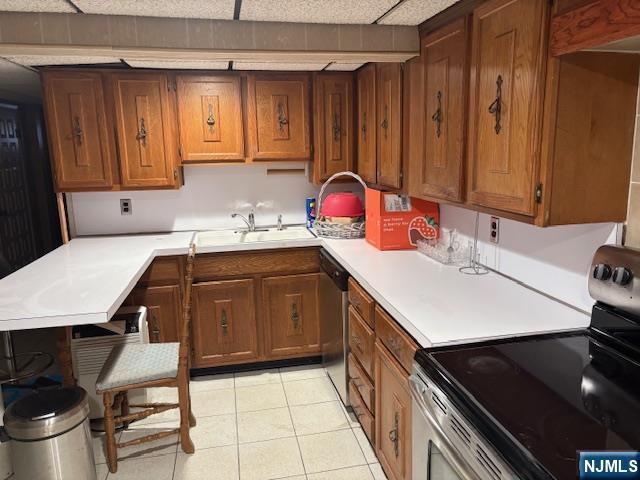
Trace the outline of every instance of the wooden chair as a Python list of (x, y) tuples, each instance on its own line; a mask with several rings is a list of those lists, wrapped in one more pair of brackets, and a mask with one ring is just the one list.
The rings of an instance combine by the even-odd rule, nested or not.
[[(96, 382), (96, 392), (103, 395), (108, 470), (114, 474), (117, 470), (117, 449), (160, 439), (179, 433), (182, 449), (186, 453), (193, 453), (194, 449), (189, 430), (196, 422), (191, 410), (189, 387), (189, 378), (191, 299), (195, 245), (191, 244), (187, 258), (183, 316), (179, 343), (134, 344), (115, 347), (110, 354), (102, 369)], [(116, 443), (115, 436), (116, 426), (121, 425), (127, 428), (130, 422), (175, 408), (180, 408), (180, 428), (160, 432), (122, 443)], [(128, 399), (128, 390), (154, 387), (178, 387), (178, 403), (149, 403), (130, 406)], [(114, 410), (120, 409), (120, 415), (114, 417)], [(131, 407), (143, 409), (131, 413)]]

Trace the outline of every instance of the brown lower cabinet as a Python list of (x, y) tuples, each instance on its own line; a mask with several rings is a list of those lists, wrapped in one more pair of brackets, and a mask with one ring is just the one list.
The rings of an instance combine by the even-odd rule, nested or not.
[(318, 299), (319, 273), (312, 274), (283, 276), (266, 278), (262, 280), (264, 325), (265, 327), (264, 336), (265, 354), (272, 357), (306, 354), (320, 353)]
[(193, 367), (205, 367), (228, 363), (236, 363), (240, 361), (255, 361), (258, 357), (257, 328), (254, 299), (254, 281), (250, 279), (198, 283), (193, 286), (193, 322), (192, 326), (193, 346)]
[(408, 384), (408, 376), (402, 367), (391, 355), (381, 342), (376, 342), (375, 358), (376, 410), (376, 422), (375, 426), (376, 450), (377, 456), (387, 475), (392, 480), (411, 480), (411, 397)]
[(134, 305), (143, 305), (147, 307), (147, 320), (149, 332), (149, 338), (151, 343), (168, 342), (178, 342), (181, 320), (181, 299), (180, 288), (177, 284), (167, 286), (153, 286), (137, 289), (133, 293), (132, 298)]

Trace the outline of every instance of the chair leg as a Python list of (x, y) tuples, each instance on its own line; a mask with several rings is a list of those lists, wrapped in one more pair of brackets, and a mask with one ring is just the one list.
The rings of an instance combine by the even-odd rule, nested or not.
[(180, 432), (181, 444), (183, 452), (190, 454), (195, 452), (195, 448), (190, 436), (190, 427), (191, 419), (190, 402), (188, 380), (185, 376), (179, 374), (178, 379), (178, 392), (180, 416)]
[(117, 450), (115, 436), (115, 426), (113, 410), (113, 395), (109, 392), (105, 392), (103, 395), (104, 411), (104, 423), (106, 443), (107, 462), (110, 473), (117, 473)]
[(188, 400), (189, 412), (189, 423), (190, 427), (195, 427), (197, 422), (192, 410), (192, 407), (190, 393), (190, 384), (188, 380), (187, 383), (187, 390), (188, 394), (187, 396)]
[[(130, 411), (128, 395), (127, 391), (123, 392), (121, 392), (121, 395), (123, 395), (121, 406), (121, 413), (119, 413), (123, 416), (129, 415)], [(124, 422), (123, 425), (124, 429), (128, 429), (130, 423), (128, 422)]]

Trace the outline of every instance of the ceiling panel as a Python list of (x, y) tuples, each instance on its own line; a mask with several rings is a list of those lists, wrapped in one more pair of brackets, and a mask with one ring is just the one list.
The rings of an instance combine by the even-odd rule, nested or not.
[(194, 69), (217, 70), (228, 70), (229, 61), (201, 61), (195, 60), (191, 61), (179, 60), (152, 60), (126, 59), (123, 60), (132, 67), (137, 68), (177, 69)]
[(325, 70), (330, 71), (353, 71), (361, 67), (365, 63), (330, 63)]
[(243, 0), (241, 5), (240, 20), (292, 22), (342, 24), (371, 24), (396, 4), (398, 0), (367, 0), (366, 3), (361, 1), (327, 0)]
[(400, 25), (417, 25), (430, 18), (460, 0), (405, 0), (388, 13), (378, 22), (379, 24)]
[(233, 20), (235, 1), (229, 0), (130, 0), (106, 1), (102, 0), (72, 0), (84, 13), (99, 14), (165, 17), (195, 18), (224, 19)]
[(261, 62), (233, 62), (233, 70), (263, 70), (286, 71), (318, 71), (323, 69), (327, 64), (326, 62), (320, 63), (283, 63)]
[(10, 56), (4, 57), (17, 64), (29, 66), (60, 65), (101, 64), (116, 63), (120, 63), (119, 59), (111, 57), (93, 56), (62, 56), (28, 55), (23, 55), (19, 56)]
[(64, 0), (0, 0), (0, 11), (33, 12), (48, 12), (71, 13), (76, 13), (76, 11), (71, 4)]

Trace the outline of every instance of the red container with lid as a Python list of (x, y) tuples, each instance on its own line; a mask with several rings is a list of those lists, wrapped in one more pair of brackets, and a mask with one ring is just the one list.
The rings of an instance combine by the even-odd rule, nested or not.
[(325, 217), (359, 217), (365, 214), (361, 199), (356, 194), (349, 192), (337, 192), (329, 194), (323, 201), (322, 204), (321, 215)]

